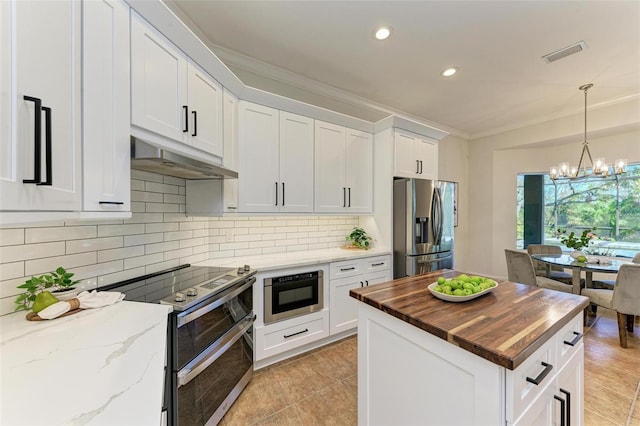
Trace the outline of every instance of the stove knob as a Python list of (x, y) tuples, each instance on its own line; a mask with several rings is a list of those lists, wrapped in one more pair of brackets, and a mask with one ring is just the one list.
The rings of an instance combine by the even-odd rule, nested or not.
[(237, 271), (238, 276), (239, 275), (243, 275), (244, 273), (244, 269), (243, 267), (239, 267)]
[(186, 300), (185, 295), (181, 293), (176, 293), (174, 299), (175, 302), (182, 302)]
[(244, 267), (244, 271), (247, 272), (250, 270), (250, 266), (245, 264)]
[(198, 293), (196, 288), (189, 288), (186, 293), (188, 297), (189, 296), (196, 296)]

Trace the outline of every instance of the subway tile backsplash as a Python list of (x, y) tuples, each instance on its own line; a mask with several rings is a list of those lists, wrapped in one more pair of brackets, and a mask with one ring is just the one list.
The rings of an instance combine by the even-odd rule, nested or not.
[(20, 291), (16, 287), (32, 275), (48, 273), (60, 265), (75, 273), (75, 278), (82, 280), (82, 288), (90, 289), (187, 263), (194, 263), (213, 258), (244, 256), (338, 247), (344, 243), (344, 238), (358, 222), (358, 216), (265, 216), (186, 217), (185, 212), (185, 180), (132, 169), (131, 189), (132, 218), (124, 220), (54, 221), (38, 223), (19, 228), (11, 227), (0, 228), (0, 316), (13, 311), (15, 297)]

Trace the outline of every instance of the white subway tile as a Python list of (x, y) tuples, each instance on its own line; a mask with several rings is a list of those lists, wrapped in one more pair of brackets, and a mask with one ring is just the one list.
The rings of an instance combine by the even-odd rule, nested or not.
[(280, 233), (297, 232), (298, 230), (299, 229), (295, 226), (284, 226), (282, 227), (276, 227), (275, 230), (276, 233)]
[(138, 268), (130, 269), (105, 275), (101, 275), (97, 280), (97, 287), (99, 288), (111, 284), (145, 275), (146, 274), (144, 266)]
[[(0, 299), (0, 316), (1, 316), (13, 313), (16, 305), (15, 306), (14, 300), (15, 302), (15, 297), (7, 297), (9, 298), (4, 298)], [(15, 315), (19, 315), (21, 314), (17, 314)]]
[(258, 228), (262, 227), (263, 222), (261, 221), (252, 221), (244, 222), (237, 221), (235, 225), (236, 229), (241, 227), (246, 228)]
[(120, 236), (138, 234), (143, 234), (145, 231), (145, 224), (120, 224), (118, 225), (99, 225), (97, 231), (98, 237)]
[(26, 290), (18, 288), (16, 288), (20, 285), (24, 284), (27, 279), (30, 279), (30, 275), (29, 277), (23, 277), (6, 280), (0, 282), (0, 298), (9, 297), (14, 297), (19, 294), (21, 294)]
[(133, 246), (129, 247), (98, 251), (98, 256), (97, 260), (100, 263), (132, 257), (140, 256), (145, 254), (145, 246), (138, 245), (140, 246)]
[(195, 221), (191, 222), (183, 222), (179, 223), (179, 229), (182, 230), (190, 230), (203, 229), (207, 228), (207, 223), (202, 221)]
[(131, 177), (132, 179), (136, 179), (144, 181), (148, 181), (162, 183), (163, 181), (163, 176), (155, 173), (139, 170), (131, 170)]
[(234, 228), (227, 232), (232, 232), (234, 236), (235, 235), (248, 235), (249, 233), (249, 229), (251, 228), (245, 228), (247, 227), (242, 228), (238, 227), (239, 228)]
[(281, 253), (286, 252), (286, 247), (276, 246), (278, 247), (266, 247), (262, 249), (263, 254), (268, 254)]
[(230, 250), (247, 249), (248, 247), (248, 243), (246, 242), (235, 242), (231, 243), (220, 243), (220, 250), (224, 251), (226, 250)]
[(249, 248), (255, 248), (274, 247), (275, 245), (275, 241), (271, 240), (272, 241), (258, 241), (250, 242), (249, 244)]
[(110, 262), (92, 264), (83, 267), (75, 268), (73, 272), (75, 273), (74, 279), (83, 279), (94, 278), (103, 275), (118, 272), (123, 270), (123, 260), (108, 261)]
[(318, 226), (299, 226), (298, 229), (298, 231), (303, 232), (309, 232), (318, 231)]
[(179, 231), (179, 224), (175, 222), (163, 222), (159, 223), (147, 224), (145, 226), (145, 233), (169, 232), (174, 231)]
[(184, 187), (180, 187), (178, 188), (179, 192), (178, 190), (179, 195), (186, 195), (186, 188)]
[(193, 249), (193, 255), (203, 253), (208, 254), (210, 245), (206, 244), (204, 245), (194, 246)]
[(249, 228), (248, 230), (250, 234), (269, 234), (274, 233), (276, 228), (274, 227), (263, 227), (259, 228)]
[(177, 267), (182, 263), (177, 259), (172, 259), (174, 260), (165, 261), (153, 264), (150, 264), (145, 267), (145, 273), (148, 274), (158, 272)]
[(161, 183), (151, 182), (145, 182), (145, 190), (151, 192), (163, 193), (170, 194), (179, 194), (178, 186), (174, 185), (170, 185)]
[(131, 201), (138, 202), (158, 202), (163, 203), (163, 194), (159, 193), (143, 191), (135, 191), (131, 190)]
[(305, 220), (299, 219), (295, 220), (288, 220), (287, 222), (287, 226), (307, 226), (308, 224), (308, 220), (304, 219)]
[(163, 222), (163, 214), (159, 213), (154, 213), (134, 212), (131, 218), (125, 220), (125, 223), (137, 224), (138, 223), (146, 223)]
[(308, 238), (308, 233), (306, 232), (289, 232), (286, 234), (287, 238), (287, 239), (304, 238)]
[(210, 236), (209, 235), (209, 230), (207, 229), (195, 229), (197, 230), (193, 230), (193, 238), (206, 237)]
[(184, 195), (167, 194), (163, 194), (163, 196), (161, 202), (175, 204), (185, 204), (186, 202), (186, 196)]
[(215, 252), (219, 251), (219, 244), (211, 244), (211, 243), (207, 245), (209, 253), (210, 252)]
[(164, 259), (165, 261), (174, 259), (178, 259), (182, 257), (189, 256), (193, 254), (193, 251), (191, 247), (187, 247), (189, 248), (185, 248), (177, 250), (172, 251), (164, 252)]
[(245, 242), (243, 241), (249, 242), (262, 240), (261, 236), (257, 235), (235, 235), (234, 237), (234, 241), (237, 242)]
[(66, 241), (66, 254), (72, 254), (92, 251), (103, 250), (121, 247), (123, 246), (123, 236), (117, 236), (115, 237), (109, 237), (81, 240)]
[(187, 181), (183, 178), (168, 176), (164, 175), (163, 178), (164, 183), (172, 185), (175, 185), (185, 187)]
[(328, 243), (316, 243), (312, 244), (309, 244), (309, 250), (319, 250), (327, 248), (329, 248), (329, 247)]
[[(269, 240), (282, 240), (286, 239), (286, 233), (273, 233), (275, 234), (270, 234), (268, 237)], [(267, 238), (266, 236), (262, 239), (266, 240)]]
[(226, 242), (226, 237), (224, 236), (210, 236), (209, 238), (209, 242), (212, 243), (222, 243)]
[(224, 258), (232, 257), (236, 256), (234, 250), (225, 250), (221, 251), (214, 251), (210, 252), (209, 256), (211, 259)]
[(304, 244), (300, 245), (295, 245), (287, 246), (287, 252), (293, 252), (304, 251), (308, 251), (309, 249), (308, 245)]
[(259, 248), (255, 248), (253, 249), (247, 249), (235, 250), (235, 255), (238, 256), (246, 256), (261, 255), (263, 251)]
[(198, 262), (202, 262), (209, 259), (205, 252), (197, 254), (195, 252), (193, 255), (180, 258), (180, 263), (184, 264), (185, 263), (193, 264)]
[(24, 277), (24, 262), (20, 262), (4, 263), (0, 266), (0, 281), (2, 281), (14, 278)]
[(164, 241), (163, 233), (156, 233), (152, 234), (147, 234), (127, 236), (124, 237), (124, 247), (139, 245), (156, 243)]
[(127, 269), (137, 268), (141, 266), (145, 266), (163, 261), (164, 259), (163, 253), (156, 253), (147, 255), (125, 259), (124, 262), (124, 268)]
[(130, 204), (132, 213), (145, 213), (146, 211), (146, 203), (142, 202), (131, 202)]
[(145, 254), (150, 254), (163, 252), (173, 250), (179, 249), (179, 241), (171, 241), (169, 242), (164, 242), (152, 244), (145, 245), (144, 248)]
[(236, 216), (233, 215), (229, 216), (223, 216), (218, 218), (220, 222), (235, 221), (248, 221), (249, 219), (249, 217), (245, 216)]
[(189, 231), (164, 232), (164, 241), (171, 241), (185, 239), (192, 238), (192, 231), (188, 230)]
[(281, 240), (275, 241), (275, 245), (278, 246), (282, 246), (297, 245), (298, 241), (297, 239), (283, 239), (285, 240)]
[(133, 191), (144, 191), (145, 187), (144, 181), (143, 180), (131, 179), (131, 185), (130, 190)]
[(3, 228), (32, 228), (37, 227), (35, 228), (46, 227), (61, 227), (65, 225), (65, 220), (50, 220), (52, 221), (47, 221), (27, 223), (12, 225), (4, 225)]
[(164, 213), (164, 217), (163, 221), (166, 222), (182, 222), (191, 221), (194, 219), (190, 217), (188, 217), (183, 213)]
[(0, 247), (0, 264), (8, 263), (18, 261), (43, 258), (51, 256), (65, 255), (65, 244), (62, 240), (58, 242), (53, 242), (37, 244), (31, 244), (12, 246)]
[(179, 204), (151, 203), (146, 203), (146, 212), (150, 212), (173, 213), (179, 213)]
[(25, 243), (28, 244), (57, 241), (61, 241), (78, 239), (95, 238), (97, 235), (97, 226), (76, 226), (72, 227), (63, 227), (31, 228), (25, 230)]
[(21, 228), (17, 228), (15, 229), (0, 229), (0, 246), (6, 246), (13, 245), (24, 244), (25, 240), (25, 229)]
[(270, 221), (269, 226), (279, 227), (282, 227), (287, 226), (287, 221), (285, 220), (275, 220), (271, 222)]
[(97, 259), (97, 252), (87, 252), (89, 253), (84, 253), (60, 256), (49, 257), (43, 259), (29, 260), (25, 262), (25, 273), (27, 276), (46, 273), (53, 271), (60, 266), (62, 266), (69, 272), (76, 272), (72, 269), (96, 263)]

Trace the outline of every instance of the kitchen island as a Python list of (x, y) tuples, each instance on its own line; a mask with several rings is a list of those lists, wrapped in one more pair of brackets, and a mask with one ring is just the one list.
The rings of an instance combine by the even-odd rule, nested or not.
[(161, 425), (166, 351), (167, 320), (171, 307), (165, 305), (123, 301), (103, 308), (84, 310), (72, 315), (47, 321), (26, 321), (24, 311), (0, 317), (0, 425), (76, 425), (91, 424), (114, 425)]
[(435, 425), (561, 424), (583, 424), (583, 344), (582, 337), (583, 311), (588, 305), (588, 298), (504, 281), (487, 294), (463, 303), (445, 302), (433, 296), (426, 287), (442, 276), (449, 278), (460, 275), (457, 271), (441, 270), (417, 276), (404, 278), (368, 287), (351, 290), (350, 295), (360, 301), (358, 315), (358, 424)]

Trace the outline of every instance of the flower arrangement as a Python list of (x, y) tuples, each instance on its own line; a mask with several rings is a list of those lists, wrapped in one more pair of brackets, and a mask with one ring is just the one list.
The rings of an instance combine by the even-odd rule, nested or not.
[(570, 232), (567, 236), (567, 231), (564, 229), (558, 229), (558, 234), (560, 238), (560, 242), (567, 247), (579, 251), (584, 248), (589, 246), (590, 243), (593, 238), (597, 238), (597, 235), (593, 232), (597, 229), (595, 228), (588, 228), (582, 231), (581, 235), (577, 238), (575, 232)]

